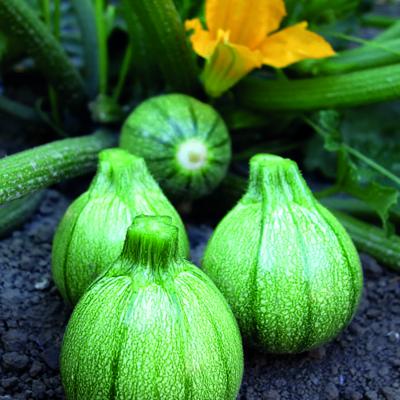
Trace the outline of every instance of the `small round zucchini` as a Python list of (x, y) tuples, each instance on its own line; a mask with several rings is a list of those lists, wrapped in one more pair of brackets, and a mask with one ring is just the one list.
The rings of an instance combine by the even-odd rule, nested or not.
[(179, 244), (178, 228), (173, 225), (170, 217), (138, 216), (129, 229), (122, 254), (111, 266), (86, 292), (76, 307), (68, 324), (62, 347), (61, 360), (61, 376), (68, 400), (95, 400), (99, 399), (134, 400), (172, 399), (177, 400), (235, 400), (239, 389), (243, 371), (243, 350), (238, 326), (226, 301), (210, 279), (199, 269), (179, 255)]
[(132, 155), (121, 149), (107, 149), (100, 152), (98, 171), (88, 190), (72, 203), (65, 214), (59, 225), (54, 238), (52, 254), (52, 275), (58, 289), (66, 302), (75, 305), (86, 289), (120, 254), (122, 250), (127, 230), (137, 215), (167, 215), (173, 218), (175, 223), (179, 228), (181, 254), (187, 257), (189, 250), (188, 240), (184, 226), (177, 212), (162, 192), (159, 186), (150, 174), (143, 159)]
[(347, 326), (357, 309), (362, 289), (362, 273), (357, 252), (348, 234), (336, 218), (315, 199), (303, 178), (295, 162), (276, 156), (260, 154), (251, 159), (249, 188), (240, 201), (219, 224), (206, 249), (203, 265), (205, 271), (214, 281), (226, 298), (236, 316), (243, 334), (250, 343), (268, 352), (279, 353), (296, 353), (305, 351), (331, 340)]
[(123, 127), (120, 142), (120, 146), (134, 154), (144, 158), (150, 170), (167, 194), (176, 198), (194, 199), (209, 194), (225, 177), (231, 157), (231, 141), (225, 124), (220, 116), (212, 107), (186, 95), (178, 94), (171, 94), (155, 97), (147, 100), (137, 107), (128, 118)]

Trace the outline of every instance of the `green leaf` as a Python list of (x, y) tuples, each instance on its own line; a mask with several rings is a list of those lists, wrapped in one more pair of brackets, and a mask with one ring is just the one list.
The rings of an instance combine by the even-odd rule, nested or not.
[(386, 231), (390, 230), (389, 220), (390, 214), (389, 212), (392, 207), (397, 204), (399, 197), (399, 191), (393, 187), (381, 184), (374, 180), (374, 174), (366, 168), (362, 168), (351, 160), (346, 148), (339, 149), (338, 166), (338, 183), (340, 190), (361, 200), (373, 209), (379, 216)]
[[(307, 121), (315, 130), (323, 140), (324, 147), (327, 151), (336, 153), (337, 157), (337, 171), (336, 182), (333, 189), (337, 192), (344, 192), (361, 200), (372, 208), (381, 218), (384, 228), (388, 231), (390, 227), (389, 221), (390, 213), (390, 209), (396, 205), (399, 199), (399, 190), (398, 183), (400, 180), (390, 171), (386, 169), (376, 161), (347, 144), (342, 135), (342, 123), (340, 113), (331, 110), (319, 112), (314, 120)], [(331, 187), (327, 192), (333, 192)], [(320, 154), (320, 160), (324, 157)]]
[(393, 102), (365, 107), (354, 110), (348, 110), (344, 112), (341, 127), (344, 142), (361, 152), (368, 157), (379, 162), (383, 166), (398, 176), (400, 176), (400, 163), (399, 159), (400, 149), (400, 131), (399, 127), (400, 115), (400, 102)]
[(319, 129), (318, 133), (321, 135), (324, 140), (324, 148), (329, 151), (334, 152), (339, 150), (341, 146), (342, 142), (342, 136), (340, 130), (340, 124), (341, 120), (338, 112), (331, 110), (323, 111), (318, 113), (318, 117)]

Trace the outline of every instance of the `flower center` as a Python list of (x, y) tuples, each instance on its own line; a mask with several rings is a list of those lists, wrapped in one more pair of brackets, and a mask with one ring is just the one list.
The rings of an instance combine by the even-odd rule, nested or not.
[(204, 143), (196, 139), (192, 139), (182, 143), (179, 147), (177, 157), (178, 161), (184, 169), (193, 170), (197, 170), (202, 168), (206, 164), (207, 158), (207, 149)]

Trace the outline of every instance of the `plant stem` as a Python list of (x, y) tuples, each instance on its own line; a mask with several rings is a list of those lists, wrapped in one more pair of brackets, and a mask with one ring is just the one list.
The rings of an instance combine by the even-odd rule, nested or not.
[[(57, 126), (60, 126), (61, 120), (59, 113), (58, 101), (57, 94), (52, 85), (48, 85), (48, 93), (52, 117)], [(50, 0), (42, 0), (41, 3), (42, 7), (42, 11), (45, 23), (49, 31), (51, 31), (52, 27), (51, 15), (50, 4)], [(54, 35), (58, 42), (59, 38), (59, 31), (57, 38), (56, 27), (57, 24), (59, 29), (59, 22), (54, 21)]]
[(54, 26), (53, 30), (55, 38), (59, 41), (60, 41), (61, 33), (61, 0), (54, 0)]
[(182, 22), (174, 4), (173, 0), (143, 0), (139, 1), (131, 0), (125, 0), (125, 3), (132, 8), (140, 20), (145, 32), (145, 38), (152, 44), (147, 47), (153, 49), (159, 60), (161, 60), (160, 65), (164, 78), (171, 89), (188, 93), (192, 92), (197, 85), (197, 76), (196, 67), (193, 55), (187, 43), (184, 28)]
[(114, 90), (113, 96), (112, 96), (114, 101), (117, 103), (121, 95), (132, 61), (133, 55), (133, 46), (131, 42), (127, 46), (122, 63), (117, 84)]
[(379, 28), (385, 28), (389, 27), (395, 23), (398, 19), (399, 18), (382, 15), (370, 14), (366, 14), (361, 17), (361, 21), (364, 26), (367, 26)]
[(156, 56), (156, 52), (151, 48), (152, 44), (146, 37), (146, 33), (140, 20), (136, 14), (130, 0), (122, 0), (124, 14), (130, 38), (130, 42), (132, 46), (132, 51), (134, 55), (134, 62), (131, 66), (131, 73), (138, 82), (144, 93), (147, 95), (157, 86), (159, 80), (160, 72)]
[(0, 237), (4, 237), (4, 236), (20, 226), (22, 224), (29, 218), (31, 217), (36, 210), (40, 204), (43, 198), (44, 193), (41, 191), (39, 191), (24, 197), (5, 204), (0, 206)]
[(400, 39), (395, 39), (385, 42), (380, 42), (368, 41), (363, 45), (357, 48), (348, 50), (338, 53), (336, 57), (322, 60), (308, 60), (303, 62), (298, 65), (298, 70), (302, 72), (311, 73), (314, 75), (330, 75), (362, 70), (387, 65), (393, 64), (400, 61)]
[(15, 101), (9, 99), (2, 95), (0, 95), (0, 112), (3, 112), (9, 115), (20, 119), (24, 121), (33, 122), (39, 122), (39, 117), (35, 110), (30, 107)]
[(105, 148), (111, 147), (116, 144), (116, 139), (114, 135), (100, 131), (92, 135), (57, 141), (31, 149), (0, 159), (0, 169), (2, 172), (0, 179), (0, 204), (20, 198), (32, 192), (42, 189), (71, 177), (82, 175), (94, 169), (97, 163), (97, 156), (98, 152)]
[(108, 59), (107, 38), (106, 25), (104, 17), (105, 4), (105, 0), (95, 0), (95, 10), (97, 33), (97, 40), (99, 48), (99, 90), (100, 94), (107, 95), (108, 73)]
[(318, 192), (314, 192), (314, 196), (318, 199), (323, 199), (330, 196), (337, 194), (340, 192), (340, 186), (335, 184), (325, 189)]
[(397, 17), (397, 22), (396, 22), (383, 32), (377, 36), (374, 40), (376, 42), (381, 42), (389, 40), (398, 38), (400, 35), (400, 22)]
[(324, 198), (319, 200), (325, 207), (350, 214), (356, 214), (365, 215), (369, 217), (376, 217), (376, 212), (365, 203), (358, 199), (345, 197), (346, 198), (338, 197), (330, 197)]
[(95, 13), (92, 0), (71, 0), (72, 7), (74, 8), (81, 34), (82, 39), (84, 63), (84, 72), (87, 90), (91, 99), (95, 98), (99, 91), (99, 47), (97, 33)]
[(333, 213), (343, 225), (353, 240), (358, 250), (369, 254), (381, 262), (395, 270), (400, 272), (400, 237), (396, 235), (387, 236), (384, 230), (372, 225), (359, 220), (341, 212), (333, 211)]
[[(376, 212), (369, 206), (364, 202), (355, 198), (349, 197), (329, 197), (325, 198), (319, 198), (319, 201), (326, 207), (332, 210), (339, 211), (355, 216), (362, 217), (369, 219), (373, 219), (378, 221)], [(400, 212), (395, 208), (390, 209), (390, 216), (393, 221), (397, 223), (400, 222)]]
[(393, 100), (400, 97), (400, 64), (382, 67), (340, 75), (287, 81), (270, 81), (254, 78), (246, 78), (236, 89), (237, 99), (243, 106), (262, 111), (309, 111), (323, 109), (351, 107), (378, 102)]
[(53, 86), (65, 103), (76, 109), (81, 109), (86, 97), (83, 82), (78, 72), (69, 60), (63, 49), (54, 36), (36, 14), (25, 0), (0, 0), (0, 26), (5, 30), (6, 34), (14, 36), (26, 50), (29, 55), (33, 58), (37, 66)]
[(350, 154), (357, 158), (369, 166), (373, 169), (392, 181), (396, 184), (400, 186), (400, 178), (395, 175), (380, 165), (369, 158), (364, 156), (364, 155), (357, 150), (347, 145), (343, 145), (348, 152)]

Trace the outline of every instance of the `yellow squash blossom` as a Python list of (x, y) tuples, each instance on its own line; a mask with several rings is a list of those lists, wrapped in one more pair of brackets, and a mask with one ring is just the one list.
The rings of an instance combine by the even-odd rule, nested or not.
[(199, 19), (188, 20), (185, 24), (187, 30), (193, 30), (191, 41), (194, 49), (197, 54), (207, 59), (203, 77), (206, 90), (211, 96), (217, 97), (231, 87), (253, 69), (261, 67), (263, 64), (278, 68), (282, 68), (304, 59), (316, 59), (334, 55), (334, 51), (328, 42), (317, 34), (307, 30), (307, 22), (302, 22), (277, 32), (282, 20), (286, 15), (284, 0), (206, 0), (206, 19), (208, 30), (204, 29)]

